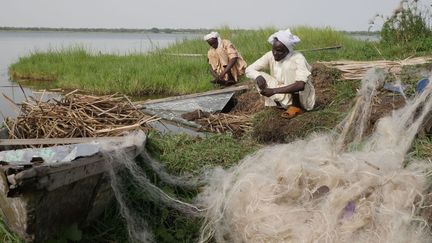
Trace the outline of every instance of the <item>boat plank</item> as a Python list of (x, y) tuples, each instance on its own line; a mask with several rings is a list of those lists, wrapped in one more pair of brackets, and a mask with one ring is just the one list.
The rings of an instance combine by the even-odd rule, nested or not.
[(80, 138), (51, 138), (29, 139), (0, 139), (0, 146), (4, 146), (25, 145), (37, 145), (58, 144), (67, 144), (80, 143), (99, 142), (110, 141), (114, 142), (119, 141), (119, 142), (124, 140), (124, 137), (84, 137)]

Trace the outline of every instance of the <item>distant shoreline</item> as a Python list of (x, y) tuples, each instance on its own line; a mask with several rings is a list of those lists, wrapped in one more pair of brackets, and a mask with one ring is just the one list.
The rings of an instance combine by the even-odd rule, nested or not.
[(0, 31), (49, 31), (79, 32), (100, 32), (123, 33), (168, 33), (166, 34), (175, 33), (205, 33), (211, 31), (208, 29), (178, 29), (162, 28), (140, 29), (115, 28), (60, 28), (38, 27), (0, 27)]
[[(214, 29), (191, 29), (185, 28), (186, 29), (163, 28), (156, 28), (156, 27), (148, 29), (140, 29), (118, 28), (61, 28), (39, 27), (0, 27), (0, 31), (51, 31), (85, 32), (100, 32), (123, 33), (164, 33), (168, 34), (173, 33), (208, 33)], [(370, 32), (366, 31), (338, 31), (340, 32), (349, 34), (366, 35), (378, 35), (379, 31)]]

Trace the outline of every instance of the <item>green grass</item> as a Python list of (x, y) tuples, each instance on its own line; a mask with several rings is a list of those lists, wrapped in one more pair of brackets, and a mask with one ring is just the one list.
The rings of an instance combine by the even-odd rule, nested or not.
[[(147, 148), (155, 158), (159, 159), (170, 173), (179, 174), (200, 175), (205, 168), (217, 166), (227, 167), (237, 163), (241, 159), (248, 154), (253, 153), (259, 146), (252, 142), (242, 141), (238, 141), (228, 134), (214, 135), (204, 139), (193, 138), (185, 134), (181, 135), (163, 135), (154, 132), (149, 134), (147, 142)], [(154, 235), (157, 242), (196, 242), (201, 224), (199, 219), (195, 219), (162, 205), (155, 203), (149, 199), (147, 195), (130, 183), (127, 189), (127, 194), (136, 213), (146, 219)], [(85, 229), (82, 242), (128, 242), (127, 233), (125, 223), (116, 207), (112, 207), (106, 211), (104, 215), (98, 221), (88, 228)], [(161, 188), (167, 193), (183, 200), (187, 202), (197, 195), (198, 189), (185, 190), (168, 185), (159, 180), (156, 174), (144, 165), (142, 161), (138, 161), (154, 184)]]
[[(10, 76), (14, 79), (25, 79), (34, 80), (26, 84), (30, 86), (49, 88), (78, 89), (101, 94), (119, 92), (134, 96), (153, 94), (162, 94), (166, 95), (183, 94), (209, 90), (214, 87), (208, 82), (211, 78), (205, 56), (201, 57), (186, 57), (167, 55), (173, 53), (191, 53), (206, 54), (209, 47), (202, 39), (180, 41), (164, 49), (160, 49), (148, 54), (132, 54), (123, 56), (103, 54), (90, 54), (91, 52), (81, 47), (43, 52), (35, 52), (26, 57), (20, 58), (18, 62), (11, 65), (9, 69)], [(354, 60), (391, 59), (405, 58), (409, 56), (428, 54), (432, 49), (432, 42), (428, 41), (403, 45), (383, 45), (379, 43), (357, 40), (352, 38), (341, 32), (335, 31), (329, 28), (320, 29), (307, 27), (297, 27), (292, 30), (303, 40), (295, 49), (306, 50), (303, 52), (310, 63), (322, 60), (329, 60), (350, 59)], [(219, 30), (223, 38), (231, 40), (249, 64), (271, 49), (267, 39), (275, 30), (271, 28), (256, 30), (233, 30), (226, 28)], [(310, 49), (332, 46), (342, 45), (342, 49), (322, 51), (306, 51)], [(50, 80), (44, 82), (39, 80)]]
[(422, 159), (431, 159), (432, 157), (432, 137), (420, 136), (414, 140), (410, 153), (411, 154), (417, 158)]
[[(205, 63), (194, 59), (185, 59), (173, 58), (158, 52), (147, 55), (133, 55), (123, 56), (100, 54), (91, 55), (82, 48), (78, 47), (61, 51), (52, 51), (45, 53), (34, 53), (29, 57), (21, 58), (18, 63), (14, 64), (10, 67), (10, 73), (12, 77), (34, 77), (38, 79), (52, 80), (49, 82), (43, 82), (41, 86), (53, 88), (79, 89), (95, 93), (109, 93), (118, 92), (133, 95), (158, 94), (177, 94), (195, 92), (212, 88), (210, 84), (200, 79), (200, 77), (206, 76), (207, 69)], [(34, 81), (31, 85), (36, 85)]]
[(0, 217), (0, 242), (9, 243), (23, 243), (24, 241), (17, 236), (17, 235), (10, 232), (9, 231), (6, 226), (2, 219)]
[(150, 133), (147, 147), (158, 160), (163, 161), (168, 171), (175, 174), (200, 174), (207, 168), (216, 166), (220, 166), (225, 168), (231, 166), (236, 163), (244, 157), (257, 149), (259, 145), (249, 140), (236, 140), (231, 134), (218, 134), (210, 136), (206, 138), (192, 138), (186, 134), (182, 135), (165, 135), (163, 136), (158, 133)]

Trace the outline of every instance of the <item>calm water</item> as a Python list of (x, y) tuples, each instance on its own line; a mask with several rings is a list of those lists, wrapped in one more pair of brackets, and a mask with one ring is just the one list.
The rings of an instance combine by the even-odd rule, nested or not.
[[(0, 31), (0, 89), (2, 94), (0, 94), (0, 107), (1, 115), (5, 117), (15, 115), (11, 104), (4, 99), (3, 94), (12, 99), (15, 103), (19, 103), (25, 99), (24, 93), (18, 85), (9, 79), (8, 74), (8, 66), (17, 61), (22, 57), (30, 55), (33, 51), (41, 51), (54, 50), (76, 46), (83, 46), (88, 50), (93, 52), (110, 53), (122, 55), (133, 53), (144, 53), (156, 48), (165, 47), (178, 41), (186, 39), (198, 38), (201, 36), (194, 34), (170, 34), (148, 33), (121, 33), (99, 32), (80, 32), (38, 31)], [(37, 93), (24, 87), (25, 96), (37, 96)], [(4, 120), (1, 116), (0, 120)]]

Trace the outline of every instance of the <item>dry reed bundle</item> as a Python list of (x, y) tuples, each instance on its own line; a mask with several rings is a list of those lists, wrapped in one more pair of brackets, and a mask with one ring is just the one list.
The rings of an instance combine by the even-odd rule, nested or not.
[(374, 67), (381, 68), (396, 75), (400, 74), (402, 67), (408, 65), (415, 65), (427, 63), (431, 61), (432, 57), (428, 56), (423, 57), (409, 58), (403, 60), (397, 61), (377, 60), (379, 61), (340, 61), (318, 62), (328, 67), (333, 68), (339, 69), (342, 73), (342, 78), (346, 80), (358, 80), (364, 78), (367, 70)]
[(250, 116), (246, 115), (235, 115), (223, 113), (217, 113), (215, 114), (209, 114), (209, 116), (204, 118), (197, 119), (197, 122), (202, 126), (201, 130), (220, 133), (229, 132), (233, 133), (235, 135), (240, 135), (249, 130), (252, 129), (252, 124), (250, 120)]
[(158, 118), (149, 116), (136, 109), (126, 96), (116, 94), (104, 96), (97, 96), (78, 94), (76, 90), (63, 96), (60, 100), (52, 99), (46, 102), (41, 102), (42, 99), (23, 102), (20, 109), (20, 113), (15, 120), (7, 118), (4, 123), (9, 132), (9, 138), (14, 139), (45, 138), (62, 138), (85, 137), (119, 136), (130, 130), (141, 129), (145, 130), (149, 129), (148, 122), (157, 120)]

